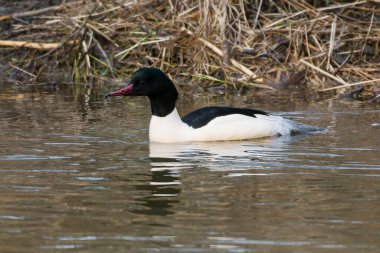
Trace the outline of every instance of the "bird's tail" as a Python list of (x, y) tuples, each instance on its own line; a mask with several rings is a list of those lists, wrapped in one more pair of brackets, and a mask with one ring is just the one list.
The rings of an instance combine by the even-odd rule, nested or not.
[(314, 126), (301, 123), (286, 119), (285, 120), (290, 126), (290, 134), (298, 134), (310, 132), (321, 132), (325, 130), (326, 129)]

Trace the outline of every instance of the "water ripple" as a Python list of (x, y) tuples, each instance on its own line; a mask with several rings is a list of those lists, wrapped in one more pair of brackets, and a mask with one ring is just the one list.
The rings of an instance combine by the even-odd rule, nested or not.
[(67, 159), (71, 157), (65, 156), (49, 156), (31, 155), (19, 154), (15, 154), (13, 155), (0, 156), (0, 160), (7, 161), (27, 160), (52, 160), (63, 159)]

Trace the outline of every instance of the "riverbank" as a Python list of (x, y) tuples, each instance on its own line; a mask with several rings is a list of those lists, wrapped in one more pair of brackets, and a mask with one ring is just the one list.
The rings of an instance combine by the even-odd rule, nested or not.
[(306, 90), (305, 95), (313, 99), (338, 94), (348, 97), (377, 101), (380, 93), (379, 49), (380, 29), (378, 22), (380, 15), (377, 1), (358, 1), (354, 3), (310, 1), (289, 0), (268, 3), (264, 1), (172, 1), (168, 0), (124, 1), (22, 1), (12, 2), (0, 0), (0, 59), (4, 77), (10, 80), (33, 83), (58, 81), (81, 83), (101, 81), (107, 84), (122, 80), (141, 66), (154, 66), (162, 69), (176, 79), (190, 81), (203, 87), (228, 87), (238, 89), (249, 87), (278, 90), (292, 88)]

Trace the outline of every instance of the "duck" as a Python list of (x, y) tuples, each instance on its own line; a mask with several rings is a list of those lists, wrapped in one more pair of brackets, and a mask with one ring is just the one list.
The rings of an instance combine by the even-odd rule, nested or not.
[(254, 109), (222, 106), (210, 106), (201, 108), (191, 112), (183, 117), (180, 116), (176, 107), (176, 102), (178, 98), (178, 91), (170, 78), (158, 68), (146, 67), (139, 69), (134, 73), (126, 86), (120, 89), (107, 94), (106, 97), (121, 96), (147, 96), (150, 102), (152, 116), (150, 121), (149, 130), (149, 142), (168, 143), (218, 141), (237, 141), (276, 136), (290, 135), (303, 132), (319, 130), (319, 128), (290, 120), (280, 116), (275, 116), (263, 111)]

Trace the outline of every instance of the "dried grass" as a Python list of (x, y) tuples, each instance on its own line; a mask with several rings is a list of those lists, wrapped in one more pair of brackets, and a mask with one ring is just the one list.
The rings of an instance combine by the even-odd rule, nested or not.
[[(379, 24), (380, 12), (378, 0), (348, 1), (276, 0), (265, 1), (261, 0), (101, 0), (97, 1), (67, 1), (60, 5), (52, 6), (41, 6), (36, 10), (0, 16), (0, 24), (2, 28), (0, 35), (7, 47), (0, 47), (1, 62), (11, 64), (16, 71), (23, 70), (33, 76), (40, 76), (40, 72), (48, 72), (59, 67), (70, 67), (71, 78), (79, 82), (92, 77), (103, 77), (122, 78), (142, 66), (155, 66), (174, 76), (186, 73), (194, 78), (201, 78), (204, 83), (210, 83), (220, 79), (224, 83), (251, 85), (262, 88), (288, 86), (300, 81), (300, 76), (305, 77), (307, 84), (315, 90), (321, 92), (355, 86), (364, 84), (372, 90), (375, 98), (380, 81), (379, 60), (380, 29)], [(40, 43), (41, 48), (21, 49), (30, 42)], [(14, 41), (15, 45), (9, 45), (10, 41)], [(46, 47), (55, 43), (55, 47)], [(28, 42), (24, 45), (19, 41)]]

